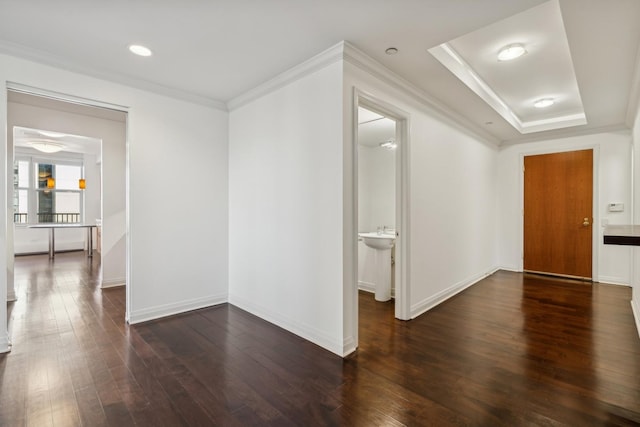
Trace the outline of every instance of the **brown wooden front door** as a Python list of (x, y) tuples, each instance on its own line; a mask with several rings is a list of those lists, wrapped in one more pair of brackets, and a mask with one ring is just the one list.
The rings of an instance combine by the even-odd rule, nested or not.
[(593, 150), (576, 151), (528, 156), (524, 157), (524, 270), (585, 278), (592, 278)]

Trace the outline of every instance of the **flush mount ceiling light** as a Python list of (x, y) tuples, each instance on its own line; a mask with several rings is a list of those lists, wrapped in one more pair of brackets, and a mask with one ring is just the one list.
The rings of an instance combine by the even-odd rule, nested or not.
[(36, 140), (28, 142), (29, 146), (39, 151), (46, 153), (53, 153), (58, 152), (65, 148), (64, 145), (56, 142), (44, 140)]
[(140, 56), (147, 57), (151, 56), (152, 55), (152, 51), (148, 48), (144, 46), (134, 44), (129, 46), (129, 50), (133, 53)]
[(386, 49), (385, 52), (388, 55), (394, 55), (398, 53), (398, 49), (394, 47), (390, 47)]
[(537, 108), (545, 108), (550, 106), (554, 104), (555, 102), (553, 98), (542, 98), (534, 102), (534, 106)]
[(510, 44), (500, 49), (498, 53), (498, 61), (509, 61), (517, 58), (522, 56), (527, 53), (527, 52), (523, 44), (519, 43), (513, 43), (515, 44)]
[(393, 140), (387, 140), (387, 141), (380, 143), (380, 147), (385, 148), (389, 150), (392, 150), (396, 148), (397, 146), (396, 142)]

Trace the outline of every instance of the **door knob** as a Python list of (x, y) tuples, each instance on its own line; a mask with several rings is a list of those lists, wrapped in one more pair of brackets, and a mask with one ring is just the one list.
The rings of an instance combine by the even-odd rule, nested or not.
[(583, 221), (583, 226), (589, 226), (590, 224), (589, 219), (585, 217)]

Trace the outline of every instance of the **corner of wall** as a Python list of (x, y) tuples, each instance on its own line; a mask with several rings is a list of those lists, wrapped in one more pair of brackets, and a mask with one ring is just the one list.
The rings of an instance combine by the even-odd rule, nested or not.
[(129, 324), (134, 324), (148, 321), (160, 318), (179, 314), (228, 302), (228, 295), (226, 294), (213, 295), (205, 297), (182, 301), (169, 304), (160, 305), (130, 312), (128, 320)]
[(489, 272), (480, 274), (461, 281), (411, 306), (410, 318), (413, 319), (421, 315), (459, 293), (498, 271), (499, 267), (492, 267)]
[(351, 336), (346, 338), (345, 338), (343, 342), (343, 346), (342, 357), (346, 357), (355, 352), (357, 348), (357, 344), (355, 341), (355, 337)]
[(333, 339), (312, 326), (296, 321), (247, 299), (236, 295), (229, 295), (229, 303), (256, 316), (307, 340), (341, 357), (347, 352), (347, 354), (351, 352), (346, 350), (351, 344), (336, 342)]

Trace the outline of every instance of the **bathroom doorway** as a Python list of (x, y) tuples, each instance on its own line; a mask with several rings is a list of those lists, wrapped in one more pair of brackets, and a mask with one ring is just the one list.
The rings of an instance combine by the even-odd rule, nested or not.
[(375, 300), (382, 303), (387, 302), (393, 303), (395, 295), (395, 249), (396, 227), (395, 213), (396, 191), (396, 120), (361, 106), (358, 106), (358, 236), (358, 289), (372, 294)]
[(356, 253), (357, 294), (372, 301), (377, 305), (390, 305), (395, 318), (405, 320), (410, 319), (410, 313), (407, 277), (407, 251), (408, 241), (405, 234), (408, 226), (407, 210), (405, 206), (407, 198), (407, 180), (406, 176), (408, 115), (390, 105), (365, 95), (358, 93), (356, 97), (356, 124), (355, 169), (357, 214), (354, 219), (357, 234)]

